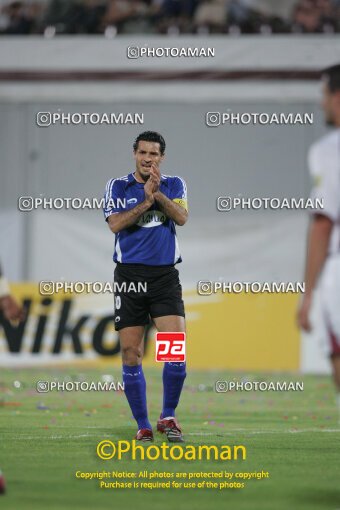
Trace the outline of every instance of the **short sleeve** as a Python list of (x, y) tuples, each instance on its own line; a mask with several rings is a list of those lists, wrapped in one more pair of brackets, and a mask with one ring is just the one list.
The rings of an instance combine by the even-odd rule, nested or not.
[(105, 221), (110, 215), (125, 211), (124, 204), (125, 198), (124, 191), (121, 186), (122, 182), (117, 179), (112, 179), (107, 182), (104, 198), (104, 205), (103, 209)]
[(311, 147), (308, 157), (309, 168), (312, 180), (311, 200), (319, 199), (322, 203), (323, 207), (322, 206), (312, 212), (317, 212), (328, 217), (333, 221), (337, 221), (340, 216), (340, 167), (339, 152), (335, 143), (326, 148), (319, 145), (315, 145)]
[(181, 206), (186, 210), (188, 210), (187, 188), (185, 181), (180, 177), (174, 177), (171, 190), (171, 197), (170, 195), (171, 200), (177, 203)]

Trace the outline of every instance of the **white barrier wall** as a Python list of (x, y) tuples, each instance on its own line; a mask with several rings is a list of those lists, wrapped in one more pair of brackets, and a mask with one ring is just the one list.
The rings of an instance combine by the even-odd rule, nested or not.
[[(270, 81), (250, 80), (238, 82), (155, 82), (151, 81), (87, 82), (17, 82), (0, 81), (0, 142), (2, 174), (0, 223), (6, 238), (0, 249), (1, 262), (12, 280), (110, 280), (113, 268), (112, 260), (113, 237), (104, 222), (101, 211), (46, 211), (18, 212), (17, 197), (24, 195), (36, 197), (102, 197), (107, 179), (133, 171), (132, 142), (139, 132), (149, 129), (159, 130), (167, 141), (167, 153), (163, 173), (178, 174), (186, 179), (189, 191), (190, 222), (178, 232), (184, 260), (180, 270), (185, 289), (192, 293), (199, 279), (242, 281), (302, 281), (308, 214), (303, 211), (251, 211), (220, 213), (215, 209), (217, 196), (270, 197), (308, 197), (310, 185), (306, 162), (306, 154), (311, 143), (325, 132), (319, 101), (319, 84), (315, 81)], [(7, 72), (139, 71), (238, 70), (317, 70), (335, 62), (339, 55), (340, 43), (337, 37), (272, 38), (244, 37), (236, 39), (221, 36), (205, 38), (149, 38), (147, 46), (215, 46), (215, 58), (195, 59), (152, 58), (130, 59), (126, 57), (127, 46), (146, 44), (144, 39), (58, 38), (49, 41), (39, 37), (2, 39), (0, 55), (0, 76)], [(144, 124), (115, 126), (61, 125), (38, 127), (36, 123), (37, 112), (68, 112), (130, 112), (144, 114)], [(314, 114), (314, 124), (303, 126), (229, 125), (209, 128), (205, 121), (207, 112), (225, 112), (230, 110), (236, 113), (253, 112)], [(303, 371), (327, 371), (329, 366), (318, 342), (325, 335), (320, 328), (302, 344), (301, 357), (297, 356), (294, 346), (296, 332), (290, 324), (292, 355), (299, 361), (282, 366), (300, 367)], [(291, 303), (287, 307), (287, 322), (294, 321)], [(205, 322), (203, 313), (198, 331), (201, 336)], [(261, 339), (263, 323), (256, 332)], [(276, 348), (284, 349), (284, 341)]]
[[(46, 39), (40, 36), (20, 37), (1, 37), (0, 70), (21, 70), (36, 71), (67, 70), (71, 71), (92, 70), (117, 70), (132, 71), (161, 70), (170, 71), (215, 69), (222, 70), (263, 69), (276, 70), (289, 69), (297, 70), (318, 69), (337, 62), (340, 54), (340, 39), (338, 35), (270, 36), (249, 36), (235, 37), (223, 35), (213, 36), (129, 36), (121, 36), (111, 39), (100, 36), (64, 36)], [(163, 58), (159, 57), (127, 58), (127, 47), (134, 48), (215, 48), (215, 56), (207, 58)]]

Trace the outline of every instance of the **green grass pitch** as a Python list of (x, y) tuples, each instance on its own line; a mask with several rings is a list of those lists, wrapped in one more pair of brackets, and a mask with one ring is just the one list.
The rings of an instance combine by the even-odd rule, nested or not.
[[(233, 461), (163, 461), (100, 460), (96, 454), (96, 444), (104, 439), (116, 440), (132, 438), (136, 431), (123, 392), (64, 392), (36, 393), (35, 384), (38, 380), (73, 380), (100, 381), (103, 374), (110, 373), (120, 381), (120, 369), (83, 369), (70, 367), (62, 369), (0, 369), (0, 465), (7, 482), (6, 495), (0, 495), (0, 508), (6, 510), (84, 510), (117, 508), (121, 510), (175, 508), (179, 510), (229, 508), (233, 510), (293, 510), (340, 509), (340, 433), (333, 386), (330, 377), (283, 375), (189, 371), (177, 415), (183, 427), (187, 444), (198, 445), (246, 445), (248, 459)], [(143, 470), (180, 472), (243, 471), (269, 471), (269, 479), (247, 481), (245, 489), (153, 489), (100, 489), (98, 480), (80, 480), (75, 477), (76, 470), (91, 472), (100, 471), (122, 471), (139, 472)], [(214, 381), (234, 378), (238, 380), (304, 380), (304, 392), (237, 392), (215, 393)], [(159, 414), (162, 395), (161, 371), (157, 369), (145, 369), (150, 417), (154, 424)], [(165, 438), (156, 434), (155, 443), (160, 445)]]

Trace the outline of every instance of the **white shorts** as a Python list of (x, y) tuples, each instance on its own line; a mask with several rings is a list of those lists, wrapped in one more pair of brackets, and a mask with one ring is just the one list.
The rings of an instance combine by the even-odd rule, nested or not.
[(329, 341), (331, 345), (331, 355), (340, 355), (340, 253), (330, 256), (327, 260), (322, 275), (320, 288), (322, 308), (325, 321), (329, 336)]

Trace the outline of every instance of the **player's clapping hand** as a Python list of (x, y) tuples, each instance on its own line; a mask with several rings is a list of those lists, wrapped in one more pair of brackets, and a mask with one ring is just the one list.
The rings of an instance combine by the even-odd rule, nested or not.
[(152, 204), (154, 203), (154, 196), (153, 196), (155, 189), (155, 183), (150, 172), (150, 176), (144, 186), (145, 199)]
[(24, 308), (10, 295), (0, 298), (0, 306), (6, 319), (12, 323), (12, 325), (16, 325), (20, 322), (24, 320), (26, 315)]
[(160, 186), (161, 176), (159, 168), (156, 164), (153, 163), (151, 167), (150, 174), (150, 179), (151, 177), (155, 185), (154, 194), (154, 199), (158, 200), (157, 199), (158, 195), (160, 192), (159, 188)]
[(159, 189), (161, 177), (160, 171), (158, 166), (154, 163), (152, 163), (150, 171), (150, 180), (152, 177), (152, 180), (154, 184), (154, 192), (157, 192)]
[(152, 204), (155, 200), (154, 193), (157, 193), (159, 189), (160, 183), (160, 172), (158, 166), (153, 163), (151, 166), (149, 178), (144, 186), (144, 190), (146, 199), (147, 200)]

